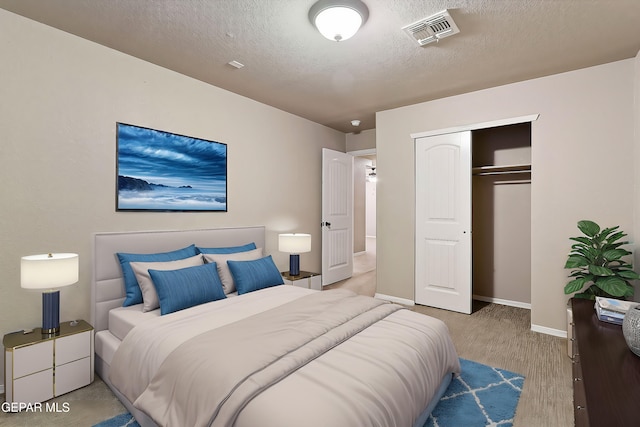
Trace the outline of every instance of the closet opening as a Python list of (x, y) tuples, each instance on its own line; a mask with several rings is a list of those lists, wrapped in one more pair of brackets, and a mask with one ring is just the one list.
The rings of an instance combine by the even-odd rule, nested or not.
[(472, 288), (473, 299), (531, 309), (531, 122), (474, 130), (472, 132)]

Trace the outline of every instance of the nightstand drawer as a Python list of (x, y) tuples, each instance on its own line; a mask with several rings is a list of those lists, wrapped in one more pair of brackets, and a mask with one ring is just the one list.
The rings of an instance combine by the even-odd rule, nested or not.
[(91, 371), (90, 356), (64, 365), (57, 365), (55, 373), (55, 395), (58, 396), (88, 385), (90, 383)]
[(17, 402), (33, 403), (45, 401), (54, 397), (53, 390), (53, 370), (52, 368), (19, 378), (13, 380), (12, 401)]
[(80, 359), (90, 356), (91, 346), (91, 331), (84, 332), (60, 338), (55, 341), (55, 362), (56, 366), (62, 365)]
[(13, 379), (18, 378), (41, 371), (52, 368), (53, 364), (53, 341), (45, 341), (36, 344), (28, 345), (23, 347), (15, 348), (13, 352)]
[(41, 334), (41, 328), (36, 328), (31, 332), (26, 334), (22, 331), (6, 334), (3, 339), (3, 345), (5, 349), (5, 399), (7, 403), (20, 402), (42, 402), (87, 385), (93, 381), (93, 327), (83, 320), (60, 323), (60, 333), (52, 334)]

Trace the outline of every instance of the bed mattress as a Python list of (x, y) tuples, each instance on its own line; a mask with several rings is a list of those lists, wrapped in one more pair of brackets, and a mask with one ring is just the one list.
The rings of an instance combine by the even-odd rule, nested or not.
[[(342, 425), (346, 422), (361, 422), (366, 419), (366, 425), (410, 425), (434, 397), (443, 380), (459, 370), (458, 359), (446, 327), (441, 321), (406, 310), (400, 309), (360, 331), (356, 335), (298, 368), (290, 375), (258, 394), (235, 415), (237, 426), (266, 425)], [(110, 381), (137, 407), (140, 402), (135, 403), (147, 390), (165, 382), (163, 368), (181, 347), (202, 339), (204, 335), (247, 320), (260, 314), (267, 314), (280, 306), (316, 292), (291, 286), (277, 286), (232, 299), (221, 300), (143, 322), (126, 336), (123, 344), (113, 358)], [(273, 412), (273, 407), (283, 401), (287, 402), (284, 407), (293, 408), (266, 420), (263, 414)], [(118, 338), (96, 337), (104, 343), (104, 349), (117, 344)], [(331, 404), (332, 414), (327, 414), (327, 404)], [(207, 396), (204, 389), (194, 395)], [(161, 425), (166, 424), (155, 416), (156, 422)], [(191, 395), (191, 388), (180, 394)], [(186, 405), (196, 400), (187, 398)], [(218, 348), (224, 343), (216, 340)], [(129, 318), (139, 319), (136, 313)], [(203, 371), (216, 370), (202, 367)], [(205, 384), (217, 383), (209, 380)]]
[[(109, 311), (109, 320), (108, 329), (111, 334), (119, 340), (122, 341), (127, 334), (135, 327), (149, 320), (160, 316), (161, 314), (160, 309), (144, 312), (142, 311), (143, 303), (130, 306), (116, 308)], [(237, 296), (237, 292), (227, 294), (227, 298)]]
[(119, 307), (109, 311), (109, 331), (117, 338), (121, 340), (136, 326), (149, 320), (160, 316), (160, 308), (147, 312), (143, 312), (142, 309), (143, 304), (138, 304), (126, 307)]

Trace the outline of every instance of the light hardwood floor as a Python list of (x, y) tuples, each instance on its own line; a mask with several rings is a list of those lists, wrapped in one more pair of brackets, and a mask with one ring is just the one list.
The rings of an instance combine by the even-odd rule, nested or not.
[[(475, 302), (473, 315), (466, 315), (423, 306), (413, 306), (412, 310), (441, 319), (447, 324), (460, 357), (523, 374), (526, 378), (514, 422), (514, 427), (564, 427), (573, 425), (571, 370), (571, 364), (566, 352), (566, 339), (535, 333), (530, 330), (530, 318), (528, 310), (500, 305)], [(67, 413), (31, 413), (7, 414), (0, 411), (0, 426), (7, 427), (89, 426), (126, 411), (104, 383), (97, 377), (91, 385), (55, 399), (60, 404), (67, 402), (71, 411)], [(356, 256), (354, 260), (354, 275), (351, 279), (329, 286), (347, 288), (361, 294), (375, 295), (375, 244), (368, 253)]]

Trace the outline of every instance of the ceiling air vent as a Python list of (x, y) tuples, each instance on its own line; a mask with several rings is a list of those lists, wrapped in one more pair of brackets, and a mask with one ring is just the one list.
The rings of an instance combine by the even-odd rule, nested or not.
[(430, 43), (438, 41), (443, 38), (459, 33), (460, 31), (447, 10), (442, 11), (404, 27), (401, 29), (404, 31), (417, 41), (420, 46), (424, 46)]

